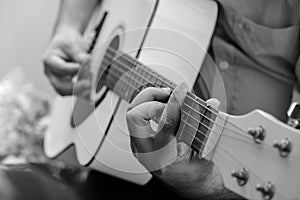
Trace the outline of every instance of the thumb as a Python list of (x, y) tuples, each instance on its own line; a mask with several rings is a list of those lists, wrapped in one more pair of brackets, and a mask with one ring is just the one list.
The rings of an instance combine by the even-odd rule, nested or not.
[(167, 104), (162, 114), (162, 116), (158, 126), (158, 132), (155, 138), (155, 139), (159, 144), (156, 145), (162, 146), (166, 145), (175, 135), (179, 126), (180, 122), (181, 111), (181, 107), (184, 101), (186, 94), (188, 90), (188, 85), (184, 83), (182, 83), (178, 86), (177, 86), (171, 95)]

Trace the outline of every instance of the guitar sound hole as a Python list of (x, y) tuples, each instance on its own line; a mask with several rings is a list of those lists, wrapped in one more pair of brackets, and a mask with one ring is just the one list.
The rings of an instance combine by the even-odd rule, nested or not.
[(117, 50), (119, 49), (120, 43), (120, 35), (119, 37), (118, 35), (114, 37), (109, 46), (105, 54), (102, 62), (100, 66), (99, 70), (97, 74), (97, 82), (96, 93), (97, 93), (101, 90), (105, 83), (108, 72), (109, 74), (109, 70), (111, 67), (112, 62), (113, 62), (116, 55)]

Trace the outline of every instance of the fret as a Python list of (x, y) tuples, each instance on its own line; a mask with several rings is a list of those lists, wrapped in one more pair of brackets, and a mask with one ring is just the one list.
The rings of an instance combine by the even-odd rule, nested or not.
[[(139, 83), (139, 87), (138, 85), (137, 90), (142, 90), (143, 90), (143, 89), (147, 83), (146, 81), (143, 77), (142, 72), (143, 74), (143, 70), (140, 65), (137, 67), (137, 72), (138, 76), (137, 74), (137, 79)], [(138, 92), (140, 91), (136, 91)]]
[(147, 84), (147, 82), (146, 77), (147, 73), (142, 67), (141, 69), (141, 75), (145, 83)]
[(116, 68), (123, 74), (127, 72), (125, 71), (128, 71), (127, 66), (129, 65), (128, 60), (127, 62), (123, 55), (121, 55), (119, 56), (114, 58), (113, 63)]
[(135, 96), (136, 91), (140, 84), (139, 85), (137, 78), (136, 80), (137, 75), (136, 74), (135, 69), (132, 69), (130, 72), (130, 79), (129, 83), (131, 87), (130, 88), (130, 93), (129, 102), (131, 102)]
[(162, 85), (162, 81), (160, 79), (156, 79), (154, 84), (158, 87), (161, 87)]
[(126, 98), (126, 93), (128, 85), (126, 84), (127, 80), (127, 76), (123, 75), (121, 78), (122, 81), (117, 84), (121, 86), (121, 88), (120, 92), (122, 99), (123, 97), (126, 101), (127, 96)]
[(126, 74), (126, 80), (125, 84), (127, 85), (125, 92), (124, 90), (125, 94), (125, 98), (128, 102), (129, 101), (131, 97), (132, 85), (132, 80), (131, 76), (132, 72), (130, 71), (129, 70)]
[(154, 75), (151, 75), (148, 71), (146, 75), (146, 80), (150, 83), (152, 83), (151, 78), (153, 77), (154, 79), (155, 77), (152, 76)]
[(162, 77), (161, 80), (162, 78), (162, 86), (160, 87), (168, 87), (169, 86), (169, 82), (166, 78)]
[(136, 88), (134, 96), (136, 96), (140, 91), (138, 90), (141, 90), (144, 84), (145, 84), (143, 78), (141, 76), (139, 70), (140, 72), (140, 68), (138, 66), (135, 70), (135, 74), (136, 86), (135, 86)]
[[(203, 108), (198, 104), (194, 101), (193, 100), (191, 105), (190, 103), (189, 115), (188, 120), (187, 120), (190, 125), (193, 126), (194, 132), (195, 132), (194, 137), (194, 139), (192, 143), (193, 148), (198, 152), (202, 150), (203, 142), (205, 138), (205, 135), (200, 133), (203, 133), (201, 132), (198, 131), (202, 131), (198, 129), (201, 127), (201, 122), (203, 118), (204, 117), (200, 114), (204, 113), (204, 108)], [(187, 98), (190, 102), (192, 100), (188, 98)]]
[[(182, 110), (186, 113), (187, 117), (185, 118), (186, 122), (186, 125), (184, 126), (193, 137), (193, 141), (191, 143), (190, 138), (191, 140), (190, 136), (188, 136), (188, 145), (190, 145), (193, 149), (198, 151), (202, 151), (205, 145), (210, 129), (212, 125), (211, 120), (213, 120), (216, 118), (216, 114), (214, 114), (210, 111), (208, 106), (202, 106), (203, 102), (196, 101), (196, 96), (192, 95), (188, 96), (190, 97), (186, 97), (183, 105)], [(180, 137), (182, 138), (186, 141), (187, 139), (185, 139), (186, 136), (184, 131), (182, 136)]]
[(181, 116), (181, 120), (176, 137), (177, 137), (179, 141), (182, 141), (189, 146), (193, 145), (192, 144), (192, 142), (194, 137), (192, 135), (187, 133), (188, 129), (186, 129), (187, 125), (186, 127), (186, 121), (188, 116), (184, 113), (182, 113)]
[(156, 77), (155, 76), (151, 76), (150, 80), (153, 85), (155, 85)]
[(132, 84), (134, 88), (134, 90), (137, 90), (135, 88), (139, 88), (140, 84), (139, 79), (138, 81), (138, 76), (136, 70), (137, 69), (132, 69), (131, 73), (132, 75), (131, 74)]
[(137, 64), (135, 71), (137, 75), (137, 78), (139, 85), (143, 85), (144, 83), (144, 81), (142, 75), (142, 69), (139, 64), (138, 66)]
[(131, 69), (137, 68), (135, 67), (138, 66), (140, 63), (135, 59), (130, 56), (129, 56), (125, 54), (124, 53), (124, 57), (128, 60), (129, 60), (129, 64), (130, 62), (129, 67)]

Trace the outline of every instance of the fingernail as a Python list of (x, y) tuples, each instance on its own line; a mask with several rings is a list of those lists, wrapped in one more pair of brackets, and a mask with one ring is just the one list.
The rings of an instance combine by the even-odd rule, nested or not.
[(161, 91), (162, 89), (165, 93), (169, 94), (171, 91), (172, 90), (168, 87), (164, 87), (166, 88), (161, 88)]

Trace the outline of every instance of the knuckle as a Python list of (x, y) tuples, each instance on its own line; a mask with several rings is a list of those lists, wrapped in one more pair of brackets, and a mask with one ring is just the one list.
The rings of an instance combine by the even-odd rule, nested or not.
[(126, 118), (127, 122), (129, 122), (133, 121), (134, 116), (135, 117), (133, 113), (133, 110), (129, 110), (126, 114)]
[(126, 118), (127, 122), (131, 123), (135, 123), (136, 124), (138, 120), (138, 112), (134, 109), (131, 110), (126, 113)]
[(141, 91), (144, 93), (151, 93), (149, 94), (154, 95), (152, 93), (155, 88), (156, 87), (148, 87), (143, 90)]

